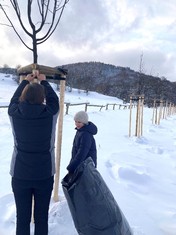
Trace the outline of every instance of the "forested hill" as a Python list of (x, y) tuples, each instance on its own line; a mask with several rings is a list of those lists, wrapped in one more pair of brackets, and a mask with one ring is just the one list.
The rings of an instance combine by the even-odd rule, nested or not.
[(97, 62), (86, 62), (82, 63), (79, 63), (64, 65), (62, 67), (68, 70), (67, 85), (73, 88), (83, 89), (89, 91), (96, 91), (103, 94), (117, 97), (124, 100), (128, 102), (131, 95), (135, 96), (138, 95), (144, 95), (146, 104), (151, 105), (153, 104), (154, 99), (159, 99), (176, 104), (176, 83), (168, 81), (165, 77), (161, 78), (148, 75), (134, 71), (127, 67), (121, 67), (103, 63)]
[[(57, 66), (68, 70), (68, 74), (67, 76), (66, 83), (70, 88), (74, 88), (81, 89), (88, 91), (95, 91), (105, 95), (114, 96), (124, 100), (124, 101), (129, 102), (130, 96), (144, 95), (145, 102), (148, 106), (152, 106), (154, 102), (154, 99), (161, 100), (169, 102), (176, 104), (176, 82), (171, 82), (163, 77), (161, 78), (134, 71), (127, 67), (114, 66), (114, 65), (97, 62), (85, 62), (83, 63), (77, 63), (59, 66)], [(5, 68), (0, 68), (0, 72), (10, 74), (16, 74), (16, 70), (8, 67), (3, 67)]]

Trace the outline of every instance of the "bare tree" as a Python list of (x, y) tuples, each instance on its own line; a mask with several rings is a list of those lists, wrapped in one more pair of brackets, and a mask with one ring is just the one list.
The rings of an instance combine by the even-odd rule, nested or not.
[(143, 55), (143, 51), (142, 54), (140, 56), (139, 70), (139, 74), (138, 87), (138, 95), (142, 95), (144, 92), (144, 70)]
[[(8, 15), (7, 10), (8, 5), (2, 5), (0, 2), (0, 8), (3, 12), (9, 23), (10, 24), (4, 24), (4, 25), (12, 27), (15, 32), (21, 41), (28, 49), (32, 51), (33, 55), (33, 63), (37, 63), (38, 57), (37, 46), (40, 44), (44, 43), (53, 33), (57, 27), (59, 23), (65, 7), (69, 0), (27, 0), (23, 2), (23, 6), (24, 4), (28, 5), (26, 6), (27, 12), (22, 11), (17, 0), (10, 0), (11, 5), (23, 30), (32, 40), (32, 46), (28, 46), (24, 39), (22, 38), (14, 24), (10, 16)], [(26, 26), (24, 22), (22, 16), (26, 16), (26, 12), (27, 13), (28, 23)], [(42, 36), (38, 36), (39, 34), (45, 27), (45, 32)], [(34, 18), (38, 20), (34, 23)], [(28, 24), (30, 25), (29, 29), (27, 28)], [(31, 13), (35, 12), (35, 14)]]

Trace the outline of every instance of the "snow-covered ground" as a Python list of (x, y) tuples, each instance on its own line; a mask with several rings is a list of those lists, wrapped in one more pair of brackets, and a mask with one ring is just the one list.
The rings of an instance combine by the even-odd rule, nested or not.
[[(111, 191), (133, 230), (135, 235), (176, 235), (176, 126), (176, 116), (171, 116), (161, 121), (160, 125), (152, 125), (152, 109), (144, 108), (144, 115), (143, 136), (139, 138), (134, 137), (134, 130), (136, 109), (133, 109), (133, 116), (132, 137), (128, 137), (129, 125), (129, 110), (117, 109), (113, 110), (110, 106), (107, 111), (104, 107), (100, 112), (98, 107), (88, 107), (88, 111), (89, 119), (97, 125), (98, 129), (98, 133), (95, 137), (97, 145), (98, 155), (98, 169)], [(13, 141), (9, 119), (7, 113), (7, 108), (0, 108), (0, 208), (0, 235), (15, 235), (15, 206), (13, 196), (11, 189), (11, 179), (9, 172), (11, 158), (13, 146)], [(51, 201), (49, 215), (49, 235), (76, 235), (77, 233), (74, 227), (69, 209), (60, 184), (59, 193), (60, 202)], [(72, 106), (69, 110), (69, 115), (64, 115), (61, 166), (60, 180), (67, 174), (66, 167), (70, 159), (73, 138), (75, 133), (73, 117), (75, 113), (80, 110), (84, 110), (84, 106)], [(109, 97), (92, 92), (87, 96), (84, 92), (78, 93), (77, 89), (70, 93), (66, 91), (65, 98), (65, 102), (89, 102), (93, 104), (122, 103), (116, 97)], [(0, 105), (8, 103), (17, 85), (12, 79), (0, 74)]]

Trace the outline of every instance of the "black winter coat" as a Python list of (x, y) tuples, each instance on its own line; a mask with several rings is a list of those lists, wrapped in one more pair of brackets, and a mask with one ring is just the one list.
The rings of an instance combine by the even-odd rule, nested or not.
[(88, 125), (84, 125), (83, 127), (79, 129), (75, 128), (77, 131), (73, 142), (72, 153), (72, 157), (68, 166), (67, 165), (67, 170), (71, 173), (73, 173), (80, 163), (89, 157), (91, 157), (95, 165), (96, 168), (97, 164), (97, 153), (95, 140), (93, 136), (97, 134), (97, 127), (91, 122), (89, 122)]
[(41, 82), (45, 89), (46, 97), (46, 104), (31, 104), (27, 102), (19, 102), (19, 98), (25, 86), (29, 83), (27, 80), (23, 80), (17, 89), (12, 98), (8, 109), (8, 113), (10, 117), (12, 128), (14, 140), (14, 149), (11, 162), (11, 167), (10, 172), (11, 176), (19, 179), (30, 180), (36, 180), (45, 179), (50, 177), (54, 175), (55, 171), (55, 129), (59, 108), (59, 102), (58, 97), (50, 85), (46, 80)]

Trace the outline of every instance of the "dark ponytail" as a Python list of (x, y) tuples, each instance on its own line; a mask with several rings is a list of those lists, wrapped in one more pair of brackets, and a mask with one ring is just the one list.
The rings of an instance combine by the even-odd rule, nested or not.
[(44, 102), (45, 96), (45, 91), (43, 86), (37, 83), (33, 83), (26, 85), (26, 86), (23, 91), (19, 99), (20, 103), (21, 102), (25, 101), (30, 103), (31, 104), (42, 104)]

